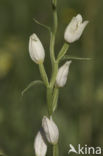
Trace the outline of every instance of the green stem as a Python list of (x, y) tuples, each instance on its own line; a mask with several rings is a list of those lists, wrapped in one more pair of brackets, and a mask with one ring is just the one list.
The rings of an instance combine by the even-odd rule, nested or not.
[(57, 107), (58, 97), (59, 93), (59, 89), (56, 87), (55, 86), (53, 93), (53, 101), (52, 105), (53, 113), (55, 111)]
[[(57, 93), (53, 95), (53, 92), (54, 91), (53, 88), (54, 88), (54, 84), (55, 84), (56, 76), (57, 75), (57, 71), (58, 71), (58, 63), (54, 63), (53, 73), (52, 73), (52, 76), (49, 87), (47, 88), (47, 104), (48, 104), (48, 112), (50, 117), (51, 116), (54, 110), (54, 108), (53, 108), (55, 104), (54, 102), (55, 100), (54, 100), (54, 97), (55, 97), (56, 100), (56, 97), (55, 97), (57, 95)], [(54, 95), (55, 95), (55, 96)], [(54, 97), (53, 96), (54, 96)], [(58, 99), (58, 98), (57, 98)], [(56, 107), (55, 108), (56, 108)]]
[(55, 62), (53, 68), (52, 77), (51, 78), (50, 85), (53, 89), (53, 87), (55, 83), (56, 78), (58, 70), (58, 64), (59, 63)]
[[(54, 53), (55, 49), (54, 51), (55, 47), (55, 40), (58, 26), (58, 19), (56, 6), (57, 4), (57, 0), (52, 0), (52, 4), (53, 14), (53, 29), (51, 33), (50, 42), (50, 55), (52, 66), (52, 75), (56, 75), (55, 74), (54, 72), (56, 71), (55, 58), (55, 51)], [(55, 76), (51, 76), (53, 77)], [(54, 78), (50, 78), (52, 79)]]
[(53, 111), (52, 110), (52, 106), (53, 96), (52, 95), (53, 89), (49, 87), (47, 89), (47, 99), (48, 111), (49, 116), (51, 116)]
[(59, 53), (57, 57), (57, 62), (58, 62), (63, 58), (67, 51), (69, 47), (69, 44), (68, 43), (64, 43), (64, 44)]
[(44, 67), (43, 63), (40, 63), (39, 66), (39, 68), (42, 79), (47, 87), (49, 86), (48, 78)]
[(53, 8), (53, 19), (54, 23), (53, 32), (56, 36), (56, 34), (58, 26), (58, 19), (56, 6), (51, 8)]
[(55, 59), (54, 49), (55, 41), (55, 37), (53, 33), (51, 31), (50, 38), (50, 56), (52, 65), (52, 69), (55, 61)]
[(53, 156), (59, 156), (58, 144), (54, 145), (53, 146)]
[(57, 106), (58, 97), (59, 93), (59, 90), (56, 86), (53, 91), (53, 88), (49, 87), (47, 89), (47, 100), (48, 108), (48, 112), (49, 116), (51, 116), (55, 110)]
[[(56, 90), (54, 90), (54, 88), (56, 77), (58, 70), (58, 63), (55, 58), (55, 51), (54, 53), (55, 49), (54, 51), (55, 47), (55, 42), (57, 30), (58, 24), (57, 10), (56, 8), (57, 4), (57, 0), (52, 0), (53, 17), (53, 29), (51, 33), (50, 44), (50, 55), (52, 66), (52, 74), (50, 82), (49, 88), (47, 88), (47, 97), (48, 107), (49, 115), (52, 115), (53, 111), (54, 110), (53, 105), (57, 105), (56, 102), (57, 104), (58, 96), (58, 91)], [(53, 145), (53, 156), (57, 156), (59, 155), (58, 152), (58, 145)]]
[(57, 0), (52, 0), (52, 7), (56, 7), (57, 5)]

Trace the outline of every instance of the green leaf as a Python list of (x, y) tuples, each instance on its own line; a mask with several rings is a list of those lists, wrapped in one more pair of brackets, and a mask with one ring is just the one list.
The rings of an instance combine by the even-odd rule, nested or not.
[(0, 151), (0, 156), (7, 156), (2, 152)]
[(51, 28), (48, 26), (44, 24), (39, 22), (39, 21), (34, 18), (33, 17), (34, 22), (38, 24), (44, 28), (46, 28), (51, 34)]
[(35, 85), (40, 84), (44, 84), (43, 81), (39, 80), (35, 80), (37, 81), (32, 81), (21, 93), (22, 97), (26, 91), (27, 92), (31, 87), (33, 87)]
[(94, 60), (91, 58), (84, 58), (73, 56), (67, 56), (66, 54), (63, 58), (63, 60), (76, 60), (87, 61)]

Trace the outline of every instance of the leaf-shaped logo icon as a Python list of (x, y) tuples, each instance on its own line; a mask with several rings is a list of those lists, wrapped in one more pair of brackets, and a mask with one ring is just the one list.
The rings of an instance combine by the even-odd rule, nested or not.
[(78, 153), (75, 149), (73, 145), (72, 144), (68, 145), (70, 146), (70, 151), (69, 149), (68, 154), (72, 152), (74, 153)]

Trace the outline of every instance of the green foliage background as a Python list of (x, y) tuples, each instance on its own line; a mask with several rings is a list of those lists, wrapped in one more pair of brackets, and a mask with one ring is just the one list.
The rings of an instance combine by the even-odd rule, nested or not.
[[(34, 17), (45, 24), (50, 25), (52, 24), (52, 13), (50, 0), (28, 0), (0, 0), (0, 152), (4, 152), (8, 156), (33, 156), (34, 154), (33, 146), (34, 138), (41, 125), (42, 116), (47, 114), (45, 94), (45, 88), (42, 86), (38, 86), (31, 88), (22, 98), (21, 92), (27, 85), (30, 82), (41, 78), (39, 72), (37, 65), (32, 62), (29, 56), (28, 49), (28, 41), (29, 37), (33, 32), (37, 34), (43, 43), (46, 51), (46, 58), (45, 63), (46, 71), (50, 77), (51, 69), (49, 58), (49, 35), (47, 31), (34, 23), (33, 19)], [(58, 0), (59, 29), (57, 35), (56, 50), (57, 54), (64, 41), (63, 36), (65, 27), (73, 16), (80, 12), (83, 15), (84, 19), (88, 19), (90, 22), (80, 40), (72, 44), (68, 52), (73, 56), (84, 57), (92, 57), (93, 61), (73, 61), (72, 65), (71, 65), (69, 77), (67, 85), (62, 89), (60, 89), (60, 95), (58, 105), (58, 109), (55, 114), (55, 120), (60, 130), (60, 138), (59, 142), (60, 152), (60, 156), (66, 156), (69, 148), (69, 144), (73, 144), (76, 148), (78, 144), (92, 146), (99, 146), (103, 147), (103, 68), (103, 20), (102, 16), (103, 8), (103, 0)], [(49, 147), (48, 156), (51, 155), (51, 147)]]

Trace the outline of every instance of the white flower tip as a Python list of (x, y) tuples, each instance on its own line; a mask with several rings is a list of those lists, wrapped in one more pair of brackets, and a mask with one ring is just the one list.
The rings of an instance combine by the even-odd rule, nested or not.
[(50, 120), (45, 116), (43, 116), (42, 123), (42, 124), (46, 122), (44, 121), (46, 121)]
[(36, 35), (37, 36), (34, 32), (31, 36), (30, 34), (30, 38), (35, 39)]
[(68, 66), (72, 63), (71, 59), (70, 61), (68, 61), (64, 64)]
[(83, 18), (82, 18), (81, 14), (77, 14), (76, 18), (78, 22), (82, 23)]
[(34, 144), (35, 154), (38, 156), (45, 156), (47, 152), (47, 147), (45, 139), (44, 139), (42, 130), (40, 130), (37, 134), (35, 140), (34, 139)]
[(30, 37), (32, 40), (37, 41), (37, 37), (38, 38), (36, 34), (34, 32)]
[(76, 18), (79, 18), (77, 17), (82, 18), (82, 15), (78, 13), (76, 16)]

